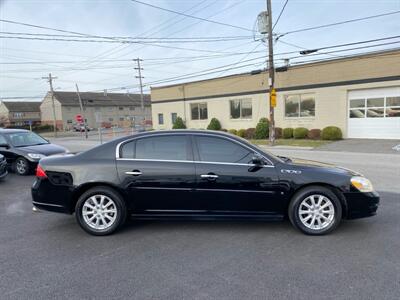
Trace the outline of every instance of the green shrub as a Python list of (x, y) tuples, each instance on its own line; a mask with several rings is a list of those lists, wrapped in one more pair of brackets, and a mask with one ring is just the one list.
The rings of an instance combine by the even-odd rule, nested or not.
[(172, 128), (175, 129), (186, 129), (186, 126), (182, 118), (181, 117), (177, 117), (174, 123)]
[(284, 128), (283, 131), (283, 138), (285, 139), (289, 139), (293, 137), (293, 129), (291, 128)]
[(269, 137), (269, 120), (266, 118), (261, 118), (258, 123), (255, 130), (255, 134), (254, 138), (257, 139), (265, 139)]
[(229, 129), (228, 132), (234, 135), (237, 135), (237, 130), (235, 129)]
[(212, 118), (208, 126), (207, 127), (208, 130), (221, 130), (221, 128), (222, 128), (220, 123), (218, 119), (214, 118)]
[(321, 135), (322, 139), (325, 140), (338, 140), (342, 139), (342, 133), (341, 129), (335, 126), (330, 126), (323, 128)]
[(248, 139), (253, 139), (255, 137), (255, 133), (256, 129), (254, 128), (248, 128), (247, 130), (246, 128), (245, 134), (245, 138)]
[(246, 133), (246, 130), (245, 129), (241, 129), (237, 131), (237, 136), (244, 138)]
[(296, 139), (305, 139), (307, 137), (308, 133), (308, 129), (303, 127), (297, 127), (299, 128), (295, 128), (293, 132), (293, 137)]
[(313, 129), (309, 130), (308, 134), (308, 138), (311, 139), (312, 139), (316, 140), (321, 138), (321, 130), (319, 129)]
[(275, 127), (275, 138), (278, 139), (282, 138), (282, 128), (278, 127)]

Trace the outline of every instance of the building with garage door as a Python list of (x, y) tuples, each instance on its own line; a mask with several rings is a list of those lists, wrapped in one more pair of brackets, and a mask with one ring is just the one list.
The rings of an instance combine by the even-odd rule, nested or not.
[[(281, 128), (292, 127), (305, 127), (309, 129), (321, 129), (327, 126), (337, 126), (341, 128), (345, 138), (377, 138), (400, 139), (400, 50), (377, 52), (320, 62), (309, 63), (277, 69), (276, 75), (277, 103), (275, 114), (276, 126)], [(212, 117), (217, 118), (224, 129), (245, 129), (255, 127), (260, 118), (267, 117), (269, 111), (267, 73), (262, 72), (254, 75), (249, 73), (233, 75), (218, 78), (151, 88), (151, 98), (153, 125), (156, 129), (170, 129), (177, 116), (182, 117), (188, 128), (200, 129), (206, 128)]]

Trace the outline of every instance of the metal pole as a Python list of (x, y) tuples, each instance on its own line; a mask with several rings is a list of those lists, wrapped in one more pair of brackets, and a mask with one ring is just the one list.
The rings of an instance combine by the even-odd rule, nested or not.
[(57, 131), (56, 114), (55, 110), (54, 93), (52, 81), (53, 79), (57, 79), (57, 77), (52, 77), (51, 73), (50, 72), (48, 77), (42, 77), (42, 79), (44, 79), (48, 80), (49, 84), (50, 84), (50, 88), (52, 104), (53, 122), (54, 137), (57, 137)]
[[(271, 95), (271, 92), (274, 88), (274, 75), (273, 49), (273, 44), (272, 21), (272, 9), (271, 0), (267, 0), (268, 24), (268, 56), (269, 66), (268, 64), (269, 78), (268, 82), (269, 84), (269, 96)], [(271, 104), (271, 97), (269, 97), (269, 104), (270, 109), (269, 113), (270, 119), (270, 126), (269, 130), (270, 144), (273, 145), (275, 141), (275, 131), (274, 112), (274, 108)]]
[(77, 93), (80, 106), (80, 109), (83, 120), (85, 133), (85, 138), (88, 139), (88, 135), (86, 121), (85, 116), (83, 110), (83, 106), (82, 101), (80, 95), (79, 89), (77, 83), (76, 85), (76, 89)]
[(137, 61), (138, 68), (134, 68), (138, 70), (138, 76), (134, 76), (137, 78), (139, 78), (140, 88), (140, 94), (141, 106), (142, 120), (142, 124), (143, 128), (141, 129), (144, 129), (144, 121), (145, 117), (144, 104), (143, 85), (142, 82), (142, 78), (143, 78), (141, 74), (141, 70), (143, 70), (140, 65), (140, 61), (143, 61), (139, 58), (135, 59), (135, 61)]

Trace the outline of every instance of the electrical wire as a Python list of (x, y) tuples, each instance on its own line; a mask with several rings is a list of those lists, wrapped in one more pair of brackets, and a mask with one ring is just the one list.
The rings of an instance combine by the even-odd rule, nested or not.
[(211, 23), (219, 25), (226, 26), (237, 29), (239, 29), (252, 32), (252, 30), (250, 29), (239, 26), (234, 25), (220, 22), (211, 20), (209, 19), (198, 17), (190, 15), (180, 12), (164, 8), (151, 4), (144, 2), (136, 0), (130, 0), (133, 2), (141, 4), (147, 6), (164, 11), (176, 14), (195, 19)]
[(286, 1), (283, 6), (278, 16), (278, 17), (273, 25), (272, 30), (272, 32), (279, 21), (286, 7), (286, 4), (287, 6), (289, 0), (286, 0)]
[(398, 14), (400, 13), (400, 10), (396, 11), (381, 14), (373, 15), (365, 17), (347, 20), (338, 22), (332, 23), (316, 26), (308, 27), (300, 29), (285, 32), (278, 35), (278, 38), (289, 34), (307, 31), (323, 28), (340, 25), (345, 24), (372, 19), (391, 15)]

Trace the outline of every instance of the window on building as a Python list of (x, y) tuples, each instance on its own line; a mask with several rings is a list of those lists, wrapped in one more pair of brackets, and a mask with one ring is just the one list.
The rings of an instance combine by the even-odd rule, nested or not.
[(194, 120), (204, 120), (208, 119), (208, 116), (207, 103), (193, 103), (190, 105), (191, 111), (191, 119)]
[(237, 99), (233, 100), (230, 100), (230, 115), (231, 119), (251, 119), (252, 117), (252, 100), (250, 99)]
[(24, 115), (24, 113), (20, 112), (15, 112), (14, 114), (14, 118), (22, 118)]
[(124, 110), (124, 107), (120, 106), (119, 109), (120, 111)]
[(112, 107), (108, 107), (108, 108), (109, 111), (113, 111), (114, 108)]
[(97, 107), (97, 106), (93, 109), (96, 111), (100, 111), (100, 107)]
[(188, 140), (186, 136), (182, 135), (170, 136), (163, 136), (144, 138), (136, 140), (135, 155), (135, 159), (147, 159), (170, 160), (188, 160), (189, 147), (188, 146)]
[(176, 121), (177, 117), (177, 113), (171, 113), (171, 121), (173, 125)]
[(202, 137), (198, 136), (194, 138), (196, 139), (199, 152), (200, 159), (201, 161), (214, 162), (242, 163), (249, 163), (254, 153), (246, 148), (238, 144), (233, 142), (226, 139), (215, 137)]
[(286, 96), (285, 101), (285, 117), (296, 117), (294, 118), (303, 117), (315, 117), (315, 99), (313, 94), (302, 94), (300, 95), (290, 95)]
[(124, 121), (124, 119), (125, 118), (121, 117), (120, 116), (119, 121)]
[(395, 96), (393, 97), (377, 97), (362, 99), (350, 99), (349, 104), (349, 118), (375, 118), (396, 117), (400, 117), (400, 96)]
[(136, 108), (132, 106), (130, 107), (129, 108), (130, 111), (134, 111), (135, 109)]
[(72, 124), (73, 122), (71, 119), (69, 120), (67, 120), (67, 124)]
[(111, 118), (107, 119), (111, 122), (113, 121), (113, 118)]
[(158, 123), (159, 125), (163, 125), (164, 123), (164, 117), (162, 113), (159, 113), (158, 116)]

